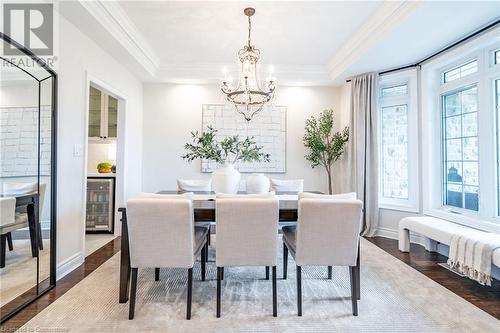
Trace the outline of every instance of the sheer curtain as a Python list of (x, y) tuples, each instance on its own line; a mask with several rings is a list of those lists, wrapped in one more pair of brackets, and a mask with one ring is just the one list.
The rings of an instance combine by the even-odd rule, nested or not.
[(350, 170), (349, 184), (350, 189), (356, 191), (359, 199), (364, 202), (363, 228), (363, 235), (372, 237), (378, 224), (378, 165), (378, 126), (377, 103), (377, 73), (368, 73), (351, 78), (350, 128), (350, 136), (348, 152), (348, 170)]

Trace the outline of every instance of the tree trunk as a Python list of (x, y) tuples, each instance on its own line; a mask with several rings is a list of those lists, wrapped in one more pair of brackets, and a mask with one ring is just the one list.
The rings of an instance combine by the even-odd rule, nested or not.
[(332, 186), (332, 182), (331, 167), (327, 167), (329, 168), (326, 168), (328, 180), (328, 186), (329, 194), (331, 195), (333, 190)]

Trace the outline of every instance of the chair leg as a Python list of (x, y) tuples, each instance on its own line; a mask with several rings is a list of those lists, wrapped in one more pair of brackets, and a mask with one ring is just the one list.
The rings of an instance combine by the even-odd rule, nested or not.
[(192, 294), (193, 274), (193, 268), (189, 268), (188, 271), (188, 282), (187, 301), (187, 308), (186, 319), (189, 320), (191, 319), (191, 314), (192, 298)]
[(135, 306), (136, 296), (137, 284), (138, 268), (132, 268), (131, 271), (131, 285), (130, 294), (129, 315), (129, 320), (135, 319), (134, 318)]
[(301, 266), (296, 266), (297, 286), (297, 302), (298, 316), (302, 316), (302, 291), (301, 270)]
[(6, 235), (0, 235), (0, 268), (4, 268), (5, 266), (6, 248)]
[(201, 280), (204, 281), (205, 281), (206, 269), (206, 260), (207, 244), (206, 242), (202, 249), (201, 254), (200, 261), (201, 259)]
[(358, 316), (357, 299), (357, 293), (356, 288), (357, 284), (356, 279), (357, 281), (356, 272), (356, 268), (355, 266), (351, 266), (349, 267), (350, 279), (351, 297), (352, 301), (352, 312), (354, 316)]
[(288, 257), (288, 249), (284, 242), (283, 244), (283, 279), (285, 280), (287, 279), (287, 275)]
[(356, 287), (357, 299), (360, 300), (360, 261), (360, 246), (358, 242), (358, 252), (356, 264), (356, 280), (357, 284)]
[(328, 279), (332, 279), (332, 266), (328, 266)]
[(224, 267), (221, 267), (221, 280), (224, 280)]
[(208, 262), (209, 260), (209, 243), (206, 243), (205, 246), (205, 259), (204, 257), (205, 262)]
[(209, 231), (207, 235), (207, 245), (210, 245), (211, 241), (211, 228), (209, 225)]
[(13, 241), (11, 232), (10, 232), (6, 234), (7, 240), (9, 251), (13, 251)]
[(269, 280), (269, 272), (270, 274), (269, 266), (266, 266), (265, 268), (266, 276), (266, 280)]
[(43, 250), (43, 238), (42, 233), (41, 224), (39, 221), (37, 224), (38, 231), (38, 235), (39, 249), (42, 250)]
[(216, 317), (219, 318), (220, 318), (221, 314), (221, 282), (223, 271), (223, 267), (217, 267), (217, 284), (216, 311)]
[(277, 283), (276, 270), (276, 266), (272, 266), (272, 284), (273, 302), (273, 317), (277, 317)]
[(155, 268), (155, 281), (159, 281), (160, 275), (160, 268)]

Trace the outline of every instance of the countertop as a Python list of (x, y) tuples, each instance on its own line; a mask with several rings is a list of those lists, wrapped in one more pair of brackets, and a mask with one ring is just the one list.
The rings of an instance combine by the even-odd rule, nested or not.
[(108, 178), (114, 178), (116, 177), (116, 173), (88, 173), (87, 177), (91, 177)]

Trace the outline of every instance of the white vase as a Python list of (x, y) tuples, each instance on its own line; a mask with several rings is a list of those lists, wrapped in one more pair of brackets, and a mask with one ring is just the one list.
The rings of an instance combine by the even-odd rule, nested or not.
[(224, 164), (212, 173), (212, 189), (217, 193), (222, 193), (235, 194), (238, 192), (241, 175), (234, 167), (234, 164)]
[(270, 185), (270, 181), (268, 177), (267, 177), (262, 173), (254, 173), (247, 177), (246, 184), (246, 192), (249, 194), (256, 194), (265, 193), (269, 192)]

